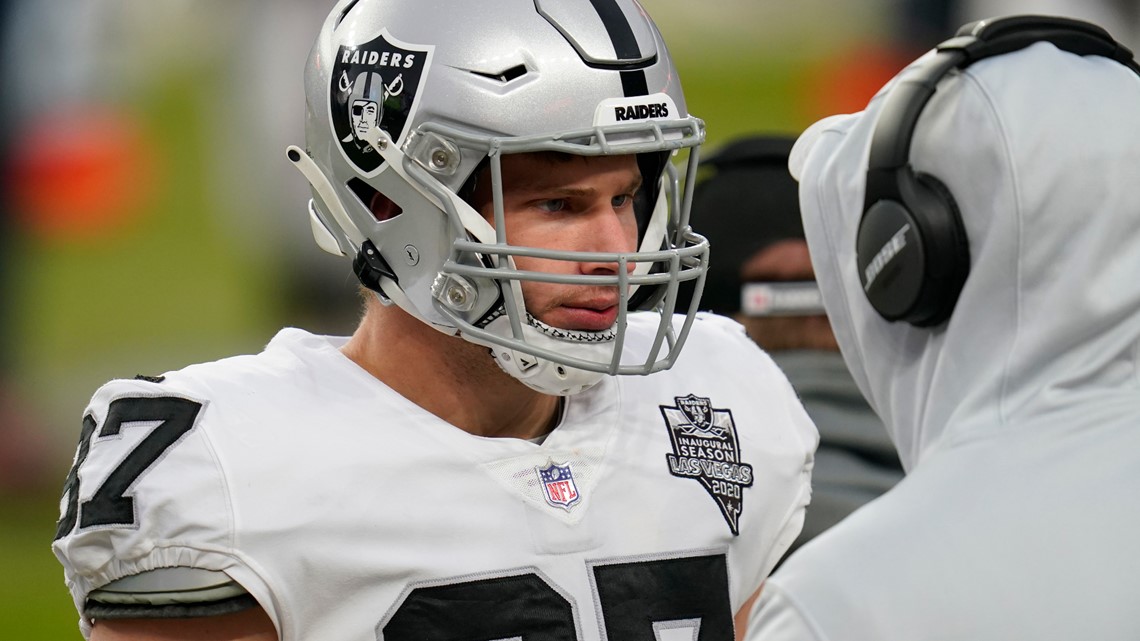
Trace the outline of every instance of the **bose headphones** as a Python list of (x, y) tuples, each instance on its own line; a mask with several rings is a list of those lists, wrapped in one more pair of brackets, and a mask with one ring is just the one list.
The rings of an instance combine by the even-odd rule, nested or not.
[(889, 93), (874, 129), (866, 178), (865, 202), (856, 240), (857, 265), (864, 293), (879, 315), (889, 321), (903, 320), (917, 327), (934, 327), (948, 320), (970, 270), (969, 244), (957, 205), (947, 187), (933, 175), (916, 172), (909, 163), (909, 152), (919, 116), (943, 77), (985, 58), (1017, 51), (1039, 41), (1048, 41), (1063, 50), (1079, 55), (1097, 55), (1116, 60), (1140, 74), (1132, 52), (1096, 25), (1068, 18), (1028, 15), (973, 22), (962, 27), (954, 37), (936, 46), (937, 53), (902, 81)]

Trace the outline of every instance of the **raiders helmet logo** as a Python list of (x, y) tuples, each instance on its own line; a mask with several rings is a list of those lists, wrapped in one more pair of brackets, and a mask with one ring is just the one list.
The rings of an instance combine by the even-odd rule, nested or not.
[(375, 174), (383, 163), (383, 157), (366, 141), (368, 130), (379, 126), (397, 145), (403, 142), (406, 126), (414, 115), (418, 96), (430, 64), (432, 47), (417, 48), (394, 39), (385, 30), (378, 37), (364, 44), (339, 47), (334, 64), (330, 92), (330, 118), (341, 148), (347, 159), (364, 175)]

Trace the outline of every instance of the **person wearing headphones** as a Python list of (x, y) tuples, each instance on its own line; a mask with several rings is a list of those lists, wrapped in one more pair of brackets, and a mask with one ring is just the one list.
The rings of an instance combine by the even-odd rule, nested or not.
[(860, 113), (830, 117), (806, 130), (791, 154), (813, 266), (839, 346), (855, 380), (890, 432), (908, 475), (893, 489), (792, 554), (766, 583), (750, 619), (747, 638), (756, 641), (873, 641), (955, 639), (975, 641), (1122, 641), (1140, 638), (1140, 557), (1134, 544), (1140, 521), (1140, 263), (1140, 70), (1129, 51), (1093, 24), (1047, 16), (1015, 16), (973, 23), (901, 72)]

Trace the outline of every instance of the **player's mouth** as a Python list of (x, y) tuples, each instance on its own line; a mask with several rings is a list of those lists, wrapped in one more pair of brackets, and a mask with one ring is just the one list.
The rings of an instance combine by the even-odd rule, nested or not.
[(544, 320), (547, 324), (565, 329), (588, 331), (602, 331), (610, 329), (617, 320), (618, 312), (618, 306), (612, 298), (581, 301), (569, 301), (549, 311)]

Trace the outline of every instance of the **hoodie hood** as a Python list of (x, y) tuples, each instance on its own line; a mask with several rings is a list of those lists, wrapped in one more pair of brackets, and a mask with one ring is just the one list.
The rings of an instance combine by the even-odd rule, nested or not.
[(1138, 420), (1140, 408), (1140, 76), (1119, 63), (1098, 56), (1078, 57), (1043, 41), (1016, 52), (985, 59), (943, 79), (919, 119), (909, 158), (914, 169), (937, 176), (956, 198), (969, 242), (971, 270), (950, 320), (935, 328), (884, 321), (865, 299), (856, 268), (855, 241), (864, 201), (864, 182), (871, 136), (885, 97), (914, 64), (888, 83), (861, 113), (830, 117), (813, 125), (798, 140), (789, 164), (798, 180), (805, 233), (824, 301), (846, 362), (861, 391), (885, 423), (908, 472), (940, 448), (1002, 430), (1029, 429), (1038, 421), (1077, 415), (1102, 422)]

